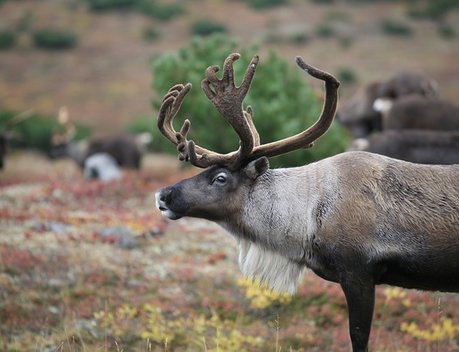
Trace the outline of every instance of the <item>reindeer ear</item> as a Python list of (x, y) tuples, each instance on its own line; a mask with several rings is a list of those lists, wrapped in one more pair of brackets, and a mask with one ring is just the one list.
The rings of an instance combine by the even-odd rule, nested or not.
[(249, 163), (244, 169), (245, 174), (251, 179), (254, 180), (259, 176), (261, 175), (269, 169), (269, 163), (268, 158), (264, 157), (261, 157)]

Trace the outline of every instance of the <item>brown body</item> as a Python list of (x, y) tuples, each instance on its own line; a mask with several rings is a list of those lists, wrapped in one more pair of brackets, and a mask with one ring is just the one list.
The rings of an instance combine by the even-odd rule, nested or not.
[(134, 169), (140, 169), (142, 156), (144, 151), (144, 145), (136, 136), (126, 135), (120, 135), (118, 136), (112, 136), (93, 139), (89, 141), (71, 142), (62, 143), (53, 147), (49, 154), (50, 158), (56, 158), (68, 156), (75, 160), (82, 169), (86, 159), (93, 155), (101, 153), (107, 154), (114, 158), (119, 167)]
[(459, 164), (459, 130), (455, 131), (412, 130), (389, 130), (378, 133), (374, 133), (367, 139), (356, 139), (347, 150), (361, 150), (388, 156), (392, 158), (423, 164)]
[(459, 165), (440, 166), (415, 164), (365, 152), (348, 152), (301, 167), (281, 169), (270, 169), (267, 157), (311, 145), (313, 141), (326, 131), (334, 116), (339, 82), (332, 76), (308, 65), (297, 57), (298, 65), (315, 77), (325, 81), (326, 95), (322, 113), (316, 124), (299, 134), (277, 142), (261, 145), (252, 117), (252, 109), (243, 110), (241, 96), (246, 94), (259, 59), (255, 56), (240, 87), (234, 87), (232, 64), (240, 56), (233, 54), (227, 58), (222, 80), (215, 77), (216, 67), (210, 67), (202, 84), (204, 91), (240, 135), (241, 145), (238, 151), (224, 155), (212, 152), (196, 145), (186, 138), (191, 123), (186, 120), (179, 133), (173, 129), (172, 121), (191, 85), (176, 85), (166, 94), (157, 120), (161, 132), (178, 147), (181, 158), (207, 170), (195, 176), (156, 192), (156, 205), (163, 215), (174, 220), (186, 216), (207, 219), (218, 223), (234, 235), (239, 244), (239, 265), (244, 274), (268, 284), (274, 289), (293, 292), (304, 268), (309, 268), (323, 278), (340, 284), (345, 294), (348, 306), (350, 335), (354, 352), (367, 351), (375, 296), (375, 284), (388, 284), (411, 288), (459, 292)]
[(459, 131), (459, 106), (455, 105), (448, 101), (440, 99), (427, 99), (424, 97), (416, 96), (407, 96), (394, 102), (391, 108), (383, 115), (382, 130), (389, 130), (413, 129), (424, 130), (437, 130), (450, 131), (454, 130)]

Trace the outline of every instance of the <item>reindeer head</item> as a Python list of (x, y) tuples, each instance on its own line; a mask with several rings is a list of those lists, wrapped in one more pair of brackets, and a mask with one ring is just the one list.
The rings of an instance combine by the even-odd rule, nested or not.
[(299, 149), (312, 147), (314, 141), (326, 132), (332, 121), (337, 107), (337, 91), (339, 83), (334, 77), (305, 63), (301, 57), (296, 58), (297, 65), (312, 76), (325, 82), (326, 94), (322, 114), (314, 125), (300, 133), (275, 142), (260, 145), (260, 138), (253, 121), (253, 111), (250, 106), (244, 109), (243, 100), (247, 94), (259, 61), (258, 55), (254, 57), (250, 63), (240, 86), (235, 87), (233, 64), (240, 57), (235, 53), (228, 56), (224, 63), (223, 75), (221, 79), (217, 78), (218, 66), (212, 66), (206, 69), (205, 78), (201, 84), (203, 91), (225, 120), (229, 122), (239, 137), (240, 143), (238, 150), (225, 154), (221, 154), (204, 148), (186, 138), (192, 124), (187, 118), (178, 133), (171, 124), (180, 107), (184, 98), (191, 88), (191, 83), (174, 85), (165, 96), (159, 111), (158, 126), (163, 135), (177, 146), (180, 160), (188, 161), (195, 166), (209, 169), (196, 176), (160, 190), (157, 194), (157, 206), (165, 216), (175, 219), (185, 216), (199, 217), (217, 221), (235, 211), (243, 194), (247, 194), (248, 190), (258, 178), (269, 169), (268, 157), (279, 155)]

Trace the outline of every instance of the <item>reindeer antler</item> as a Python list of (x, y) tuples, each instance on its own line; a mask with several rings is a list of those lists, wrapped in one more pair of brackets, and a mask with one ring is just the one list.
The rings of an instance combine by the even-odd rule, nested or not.
[(191, 84), (179, 84), (172, 87), (163, 99), (158, 118), (158, 126), (163, 135), (177, 146), (180, 160), (190, 161), (193, 165), (204, 168), (215, 164), (236, 168), (263, 155), (269, 157), (286, 153), (298, 149), (311, 147), (313, 142), (327, 131), (333, 119), (337, 104), (337, 90), (340, 84), (332, 75), (306, 64), (301, 57), (297, 57), (297, 65), (314, 77), (325, 81), (326, 95), (322, 112), (317, 122), (312, 126), (299, 134), (274, 142), (261, 145), (259, 135), (253, 122), (253, 110), (249, 105), (245, 111), (242, 104), (251, 84), (259, 60), (258, 56), (254, 56), (246, 71), (240, 87), (235, 87), (233, 64), (241, 56), (235, 53), (228, 56), (224, 63), (223, 78), (219, 79), (215, 74), (219, 70), (218, 66), (210, 66), (206, 71), (206, 78), (202, 81), (201, 86), (204, 92), (224, 118), (229, 122), (240, 138), (240, 146), (238, 150), (227, 154), (222, 154), (214, 152), (199, 146), (186, 138), (192, 123), (186, 118), (179, 132), (175, 131), (172, 124), (174, 118), (180, 108), (184, 98), (191, 88)]

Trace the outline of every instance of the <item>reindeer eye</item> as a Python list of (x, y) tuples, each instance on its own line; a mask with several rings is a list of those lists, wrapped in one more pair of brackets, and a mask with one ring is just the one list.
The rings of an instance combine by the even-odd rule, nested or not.
[(225, 184), (227, 179), (226, 174), (222, 173), (221, 173), (217, 175), (214, 179), (212, 183)]

